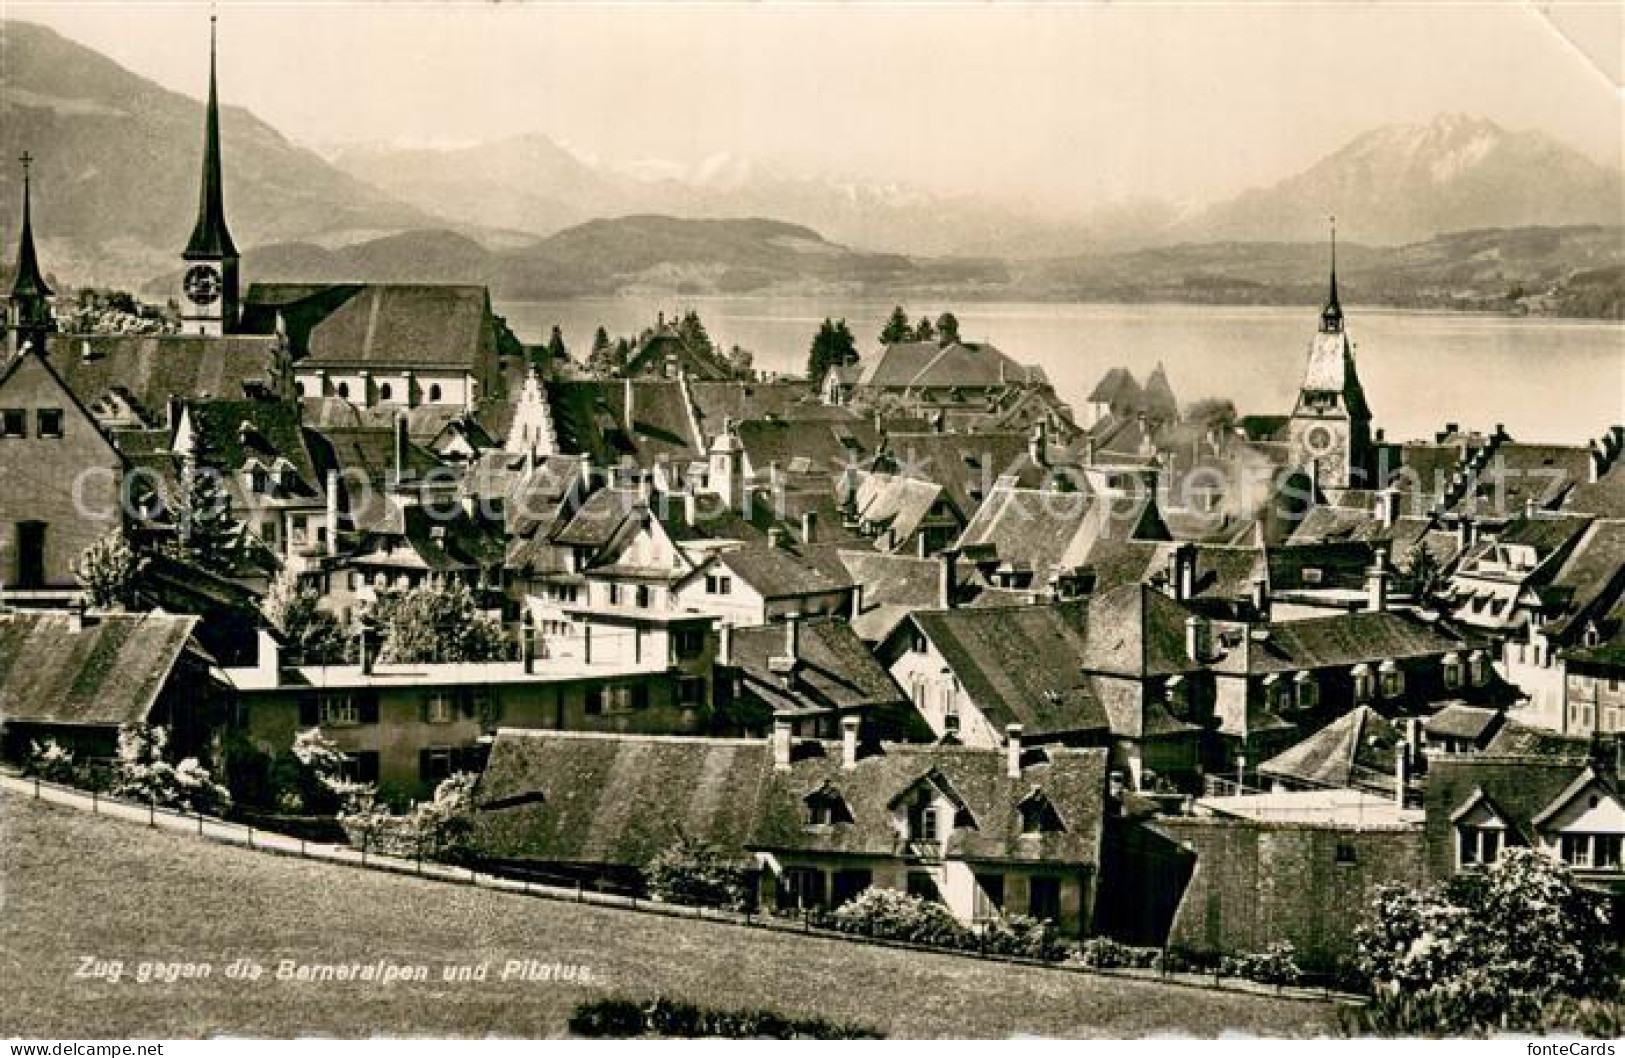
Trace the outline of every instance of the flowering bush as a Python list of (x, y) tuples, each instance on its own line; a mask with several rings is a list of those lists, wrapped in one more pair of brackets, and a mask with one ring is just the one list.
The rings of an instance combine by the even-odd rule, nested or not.
[(346, 754), (317, 727), (297, 733), (289, 750), (277, 763), (275, 780), (278, 791), (278, 807), (285, 812), (322, 815), (361, 811), (374, 798), (371, 784), (358, 783), (344, 778), (344, 768), (348, 761)]
[(1296, 961), (1295, 946), (1289, 941), (1281, 941), (1270, 944), (1264, 952), (1227, 956), (1220, 962), (1220, 975), (1238, 977), (1264, 984), (1277, 985), (1293, 985), (1301, 981), (1302, 973)]
[(24, 774), (38, 777), (46, 781), (73, 784), (78, 774), (73, 753), (60, 745), (53, 739), (47, 739), (43, 744), (37, 741), (31, 742), (29, 753), (23, 765)]
[(1070, 949), (1059, 937), (1053, 924), (1048, 921), (1021, 915), (1002, 915), (985, 922), (979, 941), (980, 949), (988, 953), (1049, 961), (1056, 961), (1066, 957)]
[(1072, 956), (1072, 960), (1082, 966), (1098, 969), (1129, 968), (1155, 968), (1162, 954), (1157, 948), (1131, 946), (1107, 937), (1094, 937), (1086, 940)]
[(186, 758), (174, 765), (166, 759), (169, 737), (166, 728), (141, 724), (121, 726), (118, 739), (118, 757), (110, 790), (113, 796), (200, 813), (218, 814), (230, 807), (231, 799), (228, 789), (214, 780), (210, 772), (195, 758)]
[(644, 879), (653, 899), (676, 904), (719, 907), (742, 910), (753, 904), (754, 888), (750, 874), (709, 846), (684, 839), (659, 853), (644, 870)]
[(1392, 886), (1380, 887), (1366, 921), (1355, 930), (1360, 969), (1371, 982), (1370, 1031), (1456, 1034), (1537, 1027), (1544, 1009), (1558, 997), (1590, 998), (1608, 991), (1616, 948), (1608, 933), (1608, 914), (1601, 899), (1575, 885), (1564, 865), (1530, 849), (1510, 848), (1487, 870), (1424, 892)]
[(393, 814), (374, 800), (369, 784), (347, 784), (354, 789), (339, 814), (339, 821), (351, 843), (387, 855), (455, 861), (464, 857), (472, 830), (472, 790), (477, 777), (470, 773), (457, 773), (437, 785), (433, 800), (417, 805), (410, 814)]
[(830, 926), (841, 931), (932, 946), (956, 948), (976, 948), (978, 943), (977, 937), (940, 904), (890, 888), (869, 888), (836, 910), (829, 918)]

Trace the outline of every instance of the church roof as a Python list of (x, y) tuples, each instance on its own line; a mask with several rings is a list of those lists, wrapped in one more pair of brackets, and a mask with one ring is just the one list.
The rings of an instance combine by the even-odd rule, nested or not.
[(16, 299), (48, 297), (53, 293), (41, 273), (33, 238), (31, 222), (31, 191), (25, 155), (24, 184), (22, 221), (16, 270), (11, 296)]
[(183, 256), (187, 258), (228, 258), (237, 256), (237, 251), (226, 223), (224, 205), (215, 63), (214, 20), (211, 16), (210, 68), (208, 96), (206, 106), (205, 135), (198, 216)]

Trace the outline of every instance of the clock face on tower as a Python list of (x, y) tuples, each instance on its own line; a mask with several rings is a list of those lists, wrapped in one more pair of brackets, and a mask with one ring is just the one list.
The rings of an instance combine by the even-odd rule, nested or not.
[(200, 264), (189, 268), (184, 277), (183, 288), (187, 297), (196, 304), (207, 305), (218, 299), (222, 289), (222, 280), (219, 270), (208, 264)]

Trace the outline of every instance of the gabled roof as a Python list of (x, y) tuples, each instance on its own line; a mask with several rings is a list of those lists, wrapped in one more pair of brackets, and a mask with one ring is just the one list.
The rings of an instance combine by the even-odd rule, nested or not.
[(1126, 367), (1114, 367), (1109, 369), (1096, 385), (1087, 398), (1088, 402), (1100, 404), (1131, 411), (1140, 405), (1142, 395), (1139, 385)]
[(1601, 774), (1593, 767), (1588, 766), (1555, 798), (1541, 811), (1531, 818), (1530, 823), (1537, 828), (1541, 828), (1560, 813), (1582, 793), (1593, 786), (1601, 786), (1609, 796), (1618, 801), (1620, 796), (1617, 784)]
[(1045, 605), (915, 612), (910, 619), (941, 655), (966, 693), (997, 732), (1012, 723), (1022, 724), (1029, 738), (1109, 730), (1109, 720), (1077, 662), (1086, 649), (1086, 602), (1072, 601)]
[(644, 867), (660, 853), (684, 840), (706, 844), (734, 862), (749, 864), (747, 846), (762, 811), (763, 786), (772, 761), (767, 743), (759, 740), (607, 735), (500, 729), (475, 791), (475, 841), (482, 854), (499, 859)]
[(1430, 759), (1426, 789), (1426, 809), (1430, 848), (1448, 858), (1455, 845), (1451, 827), (1473, 805), (1486, 803), (1496, 816), (1526, 845), (1536, 835), (1533, 821), (1575, 786), (1576, 781), (1590, 773), (1588, 761), (1549, 756), (1498, 752), (1496, 746), (1499, 736), (1483, 754), (1441, 756)]
[(1370, 410), (1356, 370), (1353, 346), (1345, 332), (1339, 329), (1333, 331), (1322, 330), (1311, 339), (1308, 362), (1302, 388), (1305, 393), (1334, 393), (1342, 396), (1344, 403), (1342, 410), (1355, 419), (1370, 417)]
[(722, 551), (715, 560), (767, 599), (792, 598), (850, 589), (854, 584), (843, 566), (812, 549), (793, 550), (788, 547), (754, 544)]
[(731, 379), (733, 371), (717, 352), (709, 352), (685, 339), (678, 329), (669, 324), (664, 324), (641, 339), (637, 348), (632, 352), (622, 373), (627, 378), (651, 377), (669, 378), (679, 371), (693, 378), (717, 381)]
[(954, 342), (942, 345), (935, 341), (892, 343), (860, 361), (857, 385), (880, 388), (978, 388), (1026, 382), (1043, 384), (1047, 381), (1041, 369), (1017, 363), (989, 343)]
[(297, 478), (297, 486), (291, 493), (314, 497), (325, 495), (325, 483), (312, 457), (309, 438), (301, 426), (299, 407), (291, 402), (214, 400), (187, 402), (185, 411), (199, 446), (197, 454), (200, 463), (226, 473), (237, 472), (255, 462), (268, 468), (279, 458), (287, 460)]
[[(787, 771), (767, 773), (760, 821), (752, 833), (751, 846), (768, 851), (880, 856), (902, 855), (905, 846), (896, 826), (898, 797), (926, 780), (944, 791), (974, 826), (955, 826), (948, 835), (946, 856), (966, 859), (1049, 863), (1093, 867), (1100, 863), (1104, 815), (1107, 751), (1048, 747), (1016, 776), (1008, 776), (1003, 751), (928, 744), (884, 744), (877, 753), (860, 754), (853, 770), (843, 769), (839, 747), (800, 756)], [(853, 823), (828, 826), (808, 826), (802, 801), (806, 793), (827, 785), (839, 791), (851, 812)], [(1066, 829), (1023, 834), (1021, 805), (1038, 791), (1053, 805)]]
[(482, 358), (495, 342), (488, 292), (484, 286), (409, 284), (335, 284), (316, 287), (258, 282), (250, 286), (244, 305), (244, 331), (271, 333), (278, 315), (283, 319), (294, 354), (312, 368), (325, 365), (380, 366), (463, 369), (480, 374)]
[(1556, 507), (1572, 490), (1588, 481), (1591, 469), (1591, 452), (1587, 446), (1529, 444), (1504, 441), (1495, 447), (1485, 468), (1475, 476), (1472, 485), (1454, 505), (1452, 510), (1505, 518), (1509, 513), (1523, 513), (1527, 501), (1532, 500), (1541, 508)]
[(60, 377), (82, 402), (93, 408), (116, 392), (120, 400), (130, 404), (148, 426), (167, 425), (170, 398), (243, 400), (259, 389), (276, 396), (286, 381), (280, 376), (281, 349), (275, 336), (115, 335), (52, 335), (46, 341), (48, 356)]
[(1186, 652), (1185, 628), (1191, 612), (1158, 590), (1136, 583), (1098, 593), (1087, 600), (1088, 635), (1085, 648), (1077, 661), (1086, 670), (1101, 674), (1138, 678), (1167, 676), (1200, 668)]
[(1306, 670), (1434, 656), (1471, 648), (1474, 644), (1456, 637), (1441, 625), (1427, 622), (1412, 614), (1398, 611), (1359, 611), (1291, 621), (1275, 622), (1238, 635), (1236, 643), (1213, 666), (1217, 672), (1261, 674), (1298, 670)]
[(784, 688), (770, 661), (785, 654), (787, 633), (784, 623), (732, 629), (733, 663), (742, 669), (749, 681), (769, 688), (776, 695), (787, 697), (802, 709), (843, 710), (898, 704), (908, 700), (887, 671), (844, 621), (826, 617), (801, 619), (796, 632), (797, 648), (791, 686)]
[(77, 632), (73, 631), (71, 615), (55, 613), (0, 613), (0, 721), (108, 727), (145, 721), (191, 639), (198, 618), (160, 613), (88, 615)]

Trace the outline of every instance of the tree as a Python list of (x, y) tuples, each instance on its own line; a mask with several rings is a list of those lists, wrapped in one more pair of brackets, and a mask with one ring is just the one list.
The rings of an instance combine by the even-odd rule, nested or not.
[(951, 344), (959, 341), (959, 323), (956, 316), (950, 312), (943, 312), (936, 321), (937, 339), (943, 345)]
[(1425, 540), (1420, 540), (1408, 549), (1403, 560), (1406, 575), (1413, 597), (1419, 602), (1424, 602), (1432, 597), (1439, 587), (1443, 571), (1438, 559), (1426, 545)]
[(512, 655), (511, 647), (500, 623), (480, 612), (468, 585), (456, 580), (444, 582), (429, 581), (401, 593), (380, 597), (371, 614), (383, 634), (378, 660), (388, 663), (427, 663), (499, 661)]
[(262, 605), (262, 614), (306, 664), (340, 664), (353, 660), (356, 652), (353, 637), (348, 634), (337, 617), (319, 607), (320, 595), (313, 588), (301, 584), (297, 575), (292, 570), (284, 570), (272, 583)]
[(935, 332), (931, 320), (927, 317), (922, 317), (916, 327), (914, 333), (914, 337), (916, 341), (930, 341), (935, 339)]
[(612, 342), (601, 325), (595, 337), (594, 346), (588, 357), (586, 367), (596, 377), (604, 379), (615, 378), (623, 372), (630, 354), (629, 345), (624, 337)]
[(568, 359), (569, 355), (561, 330), (557, 324), (552, 327), (547, 349), (549, 358), (552, 362), (557, 363)]
[(683, 316), (678, 327), (679, 336), (691, 347), (705, 353), (715, 352), (714, 346), (696, 310), (689, 309)]
[(879, 341), (883, 344), (894, 344), (911, 341), (914, 337), (914, 332), (904, 308), (899, 304), (893, 310), (879, 336)]
[(825, 318), (810, 347), (807, 369), (807, 378), (814, 382), (820, 381), (830, 368), (856, 362), (858, 357), (854, 338), (844, 319), (837, 321)]
[(1454, 1034), (1538, 1027), (1549, 1004), (1563, 997), (1584, 998), (1608, 994), (1615, 948), (1609, 937), (1609, 915), (1602, 897), (1576, 885), (1566, 867), (1538, 850), (1511, 846), (1484, 872), (1458, 876), (1440, 887), (1422, 890), (1392, 885), (1379, 887), (1365, 921), (1355, 929), (1359, 967), (1369, 981), (1373, 999), (1369, 1013), (1375, 1031)]
[(652, 897), (663, 902), (692, 906), (707, 906), (743, 910), (751, 904), (753, 896), (750, 873), (712, 846), (679, 835), (678, 841), (660, 852), (645, 868), (645, 879)]
[(728, 366), (737, 379), (748, 380), (752, 377), (754, 356), (750, 351), (734, 343), (726, 355)]
[(181, 487), (176, 522), (176, 547), (181, 558), (195, 562), (208, 570), (229, 575), (235, 571), (235, 565), (242, 552), (241, 528), (232, 516), (230, 498), (223, 487), (219, 473), (189, 457), (181, 473)]
[(1209, 428), (1226, 430), (1235, 425), (1239, 418), (1237, 410), (1233, 402), (1227, 399), (1217, 398), (1209, 398), (1195, 401), (1186, 407), (1185, 420)]
[(125, 609), (133, 607), (136, 601), (136, 586), (144, 561), (127, 540), (121, 527), (115, 527), (81, 554), (76, 572), (79, 580), (86, 590), (91, 606), (103, 609)]

